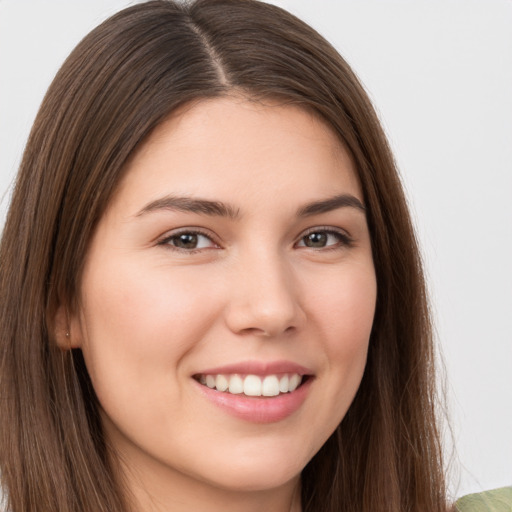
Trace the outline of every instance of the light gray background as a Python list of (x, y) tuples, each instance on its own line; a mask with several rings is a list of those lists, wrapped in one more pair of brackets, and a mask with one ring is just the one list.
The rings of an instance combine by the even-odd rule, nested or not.
[[(355, 69), (374, 100), (392, 144), (411, 203), (423, 249), (436, 320), (439, 343), (445, 359), (453, 441), (447, 440), (447, 453), (456, 448), (450, 487), (453, 496), (512, 483), (512, 46), (512, 0), (274, 0), (314, 26), (333, 43)], [(121, 0), (0, 0), (0, 226), (3, 221), (11, 185), (29, 130), (45, 90), (62, 61), (81, 38), (108, 15), (133, 2)]]

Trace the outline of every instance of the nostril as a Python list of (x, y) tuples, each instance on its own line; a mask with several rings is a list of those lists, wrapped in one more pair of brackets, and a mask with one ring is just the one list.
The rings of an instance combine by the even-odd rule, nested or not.
[(243, 329), (238, 334), (247, 334), (269, 338), (284, 335), (289, 335), (296, 331), (296, 326), (289, 326), (284, 329), (280, 329), (279, 327), (273, 329), (271, 328), (267, 328), (251, 327)]

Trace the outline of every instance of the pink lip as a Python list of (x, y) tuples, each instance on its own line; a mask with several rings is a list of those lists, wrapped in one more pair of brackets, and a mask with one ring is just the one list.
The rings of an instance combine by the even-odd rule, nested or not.
[(259, 362), (253, 361), (247, 361), (238, 363), (207, 369), (197, 373), (197, 375), (204, 375), (233, 374), (246, 375), (248, 374), (262, 376), (266, 375), (290, 373), (296, 373), (300, 375), (312, 375), (312, 371), (305, 367), (289, 361)]
[(263, 375), (287, 373), (296, 373), (310, 376), (294, 392), (281, 394), (275, 397), (249, 397), (242, 394), (232, 394), (215, 390), (201, 384), (193, 378), (193, 382), (207, 400), (229, 414), (243, 420), (254, 423), (270, 423), (282, 421), (290, 416), (300, 408), (306, 399), (314, 379), (311, 371), (304, 367), (290, 362), (281, 361), (271, 363), (247, 362), (205, 370), (195, 375), (203, 375), (234, 374), (245, 375), (249, 374), (256, 375)]

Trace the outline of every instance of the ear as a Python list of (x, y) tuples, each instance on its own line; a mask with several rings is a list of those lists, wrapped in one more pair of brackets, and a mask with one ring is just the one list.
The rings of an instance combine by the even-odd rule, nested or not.
[(79, 337), (79, 329), (75, 322), (71, 321), (67, 309), (64, 305), (59, 305), (53, 319), (53, 333), (57, 346), (63, 350), (67, 350), (80, 347)]

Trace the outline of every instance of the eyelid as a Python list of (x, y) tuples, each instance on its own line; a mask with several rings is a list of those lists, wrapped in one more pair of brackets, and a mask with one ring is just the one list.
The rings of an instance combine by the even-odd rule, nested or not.
[[(296, 245), (300, 242), (307, 236), (313, 233), (319, 233), (319, 232), (336, 235), (340, 237), (341, 241), (341, 247), (351, 247), (354, 241), (352, 237), (346, 230), (332, 226), (316, 226), (309, 228), (301, 233), (298, 238), (294, 245)], [(322, 248), (318, 248), (315, 250), (322, 250), (339, 249), (340, 245), (332, 245)], [(310, 248), (304, 245), (303, 247)]]
[[(156, 245), (165, 247), (171, 250), (183, 253), (190, 254), (201, 251), (208, 250), (212, 248), (220, 248), (220, 244), (217, 242), (216, 238), (212, 233), (205, 229), (192, 226), (188, 227), (177, 228), (167, 232), (157, 240)], [(215, 247), (192, 249), (185, 249), (173, 246), (169, 243), (171, 239), (182, 234), (194, 234), (203, 236), (209, 239)]]

